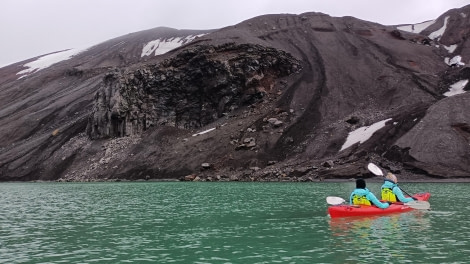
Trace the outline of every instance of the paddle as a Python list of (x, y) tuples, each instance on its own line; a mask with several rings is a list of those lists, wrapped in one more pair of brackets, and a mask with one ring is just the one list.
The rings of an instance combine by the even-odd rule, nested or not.
[[(410, 207), (415, 209), (419, 209), (426, 210), (430, 208), (430, 203), (426, 201), (422, 201), (416, 200), (415, 201), (411, 201), (407, 203), (404, 203), (404, 205), (406, 205)], [(369, 171), (370, 171), (375, 175), (384, 177), (383, 170), (376, 165), (372, 163), (369, 163), (367, 167)], [(404, 193), (411, 197), (413, 197), (412, 196), (401, 188), (399, 187)]]
[(384, 175), (382, 171), (379, 167), (372, 163), (369, 163), (367, 167), (369, 171), (370, 171), (377, 176), (381, 176), (383, 177)]
[[(367, 167), (368, 167), (369, 171), (370, 171), (374, 174), (378, 176), (380, 176), (384, 177), (384, 175), (382, 171), (383, 170), (379, 168), (379, 167), (372, 163), (369, 163)], [(405, 191), (400, 187), (398, 186), (404, 193), (411, 197), (413, 196), (411, 195)]]
[(403, 204), (412, 208), (422, 210), (426, 210), (430, 209), (430, 203), (426, 201), (414, 200), (416, 201), (411, 201), (407, 203), (405, 203)]
[(343, 198), (339, 197), (332, 196), (328, 196), (327, 198), (326, 196), (326, 200), (328, 204), (333, 205), (338, 205), (343, 203), (346, 201)]
[(403, 190), (401, 191), (403, 192), (409, 196), (412, 197), (412, 195), (411, 195), (404, 190), (399, 186), (397, 186), (401, 189), (399, 190)]
[[(331, 205), (340, 205), (346, 202), (343, 198), (339, 197), (332, 196), (328, 196), (326, 199), (327, 203)], [(349, 206), (358, 208), (361, 206), (357, 205), (347, 205)]]

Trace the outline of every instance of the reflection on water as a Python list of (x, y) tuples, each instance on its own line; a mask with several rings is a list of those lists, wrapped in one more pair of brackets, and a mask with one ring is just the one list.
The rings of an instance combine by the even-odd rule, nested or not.
[(330, 229), (334, 236), (345, 236), (349, 235), (358, 236), (364, 239), (381, 239), (386, 236), (392, 236), (396, 237), (401, 235), (403, 231), (427, 230), (430, 226), (430, 222), (429, 218), (423, 216), (428, 212), (416, 210), (410, 212), (398, 214), (392, 214), (384, 216), (347, 217), (345, 218), (329, 218)]
[(345, 218), (329, 218), (329, 226), (335, 242), (332, 246), (332, 250), (338, 253), (339, 259), (346, 261), (342, 263), (354, 263), (357, 261), (367, 261), (372, 264), (378, 258), (382, 259), (379, 263), (384, 260), (396, 263), (412, 262), (411, 252), (408, 249), (412, 247), (418, 248), (418, 242), (416, 241), (410, 243), (409, 234), (413, 233), (418, 234), (427, 230), (431, 227), (430, 221), (425, 211), (415, 211), (399, 214), (394, 214), (383, 216), (353, 217)]

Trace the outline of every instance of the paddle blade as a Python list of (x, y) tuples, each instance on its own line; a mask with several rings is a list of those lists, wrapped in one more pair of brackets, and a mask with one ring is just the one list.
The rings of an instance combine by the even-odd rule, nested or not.
[(378, 176), (383, 176), (383, 172), (382, 171), (379, 167), (372, 163), (369, 163), (367, 167), (369, 171), (370, 171), (374, 174)]
[(417, 200), (415, 201), (411, 201), (404, 204), (414, 209), (425, 210), (430, 209), (430, 203), (426, 201), (421, 201)]
[(340, 197), (329, 196), (326, 198), (326, 202), (331, 205), (338, 205), (344, 203), (345, 201), (344, 199)]

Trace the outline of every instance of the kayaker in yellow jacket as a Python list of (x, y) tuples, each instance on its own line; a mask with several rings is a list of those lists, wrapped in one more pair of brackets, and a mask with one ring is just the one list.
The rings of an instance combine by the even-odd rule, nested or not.
[(351, 193), (350, 198), (350, 204), (357, 205), (372, 205), (372, 204), (380, 208), (384, 209), (389, 207), (389, 203), (383, 203), (378, 200), (375, 195), (366, 188), (366, 185), (365, 180), (361, 179), (357, 179), (356, 182), (356, 189)]
[(397, 177), (393, 174), (389, 172), (386, 176), (384, 182), (384, 183), (381, 188), (381, 199), (390, 202), (401, 202), (406, 203), (417, 199), (410, 197), (409, 198), (405, 197), (402, 191), (398, 186), (398, 181)]

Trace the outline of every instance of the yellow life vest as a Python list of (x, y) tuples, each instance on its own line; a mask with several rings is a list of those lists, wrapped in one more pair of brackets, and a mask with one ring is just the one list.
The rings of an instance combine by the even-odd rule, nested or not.
[(366, 197), (366, 195), (353, 194), (352, 201), (354, 205), (371, 205), (371, 203)]
[(386, 201), (393, 202), (397, 202), (397, 198), (395, 194), (393, 193), (392, 189), (388, 188), (382, 188), (381, 191), (381, 199)]

